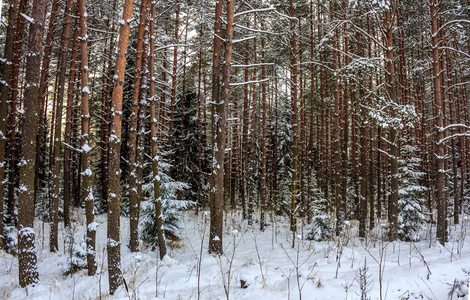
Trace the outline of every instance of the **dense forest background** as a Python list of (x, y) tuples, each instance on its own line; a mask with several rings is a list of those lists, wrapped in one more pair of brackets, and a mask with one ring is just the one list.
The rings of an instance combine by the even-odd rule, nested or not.
[(460, 217), (467, 212), (470, 193), (470, 119), (469, 115), (470, 5), (468, 0), (362, 1), (338, 0), (208, 1), (88, 0), (11, 0), (3, 3), (0, 30), (1, 52), (0, 143), (0, 247), (18, 254), (21, 287), (37, 282), (34, 219), (50, 223), (50, 252), (58, 251), (58, 229), (72, 227), (71, 209), (85, 207), (87, 227), (87, 267), (89, 276), (96, 272), (94, 214), (108, 214), (108, 259), (111, 293), (120, 285), (120, 247), (128, 242), (119, 240), (120, 215), (130, 217), (130, 250), (139, 251), (140, 239), (157, 248), (163, 259), (168, 241), (179, 238), (178, 218), (182, 210), (210, 211), (209, 252), (223, 253), (222, 228), (224, 213), (239, 209), (244, 220), (263, 231), (275, 214), (289, 217), (293, 248), (300, 223), (316, 224), (307, 237), (320, 241), (341, 234), (347, 221), (359, 220), (359, 236), (364, 239), (373, 228), (386, 221), (387, 240), (418, 241), (427, 227), (442, 245), (448, 240), (448, 226), (461, 222)]

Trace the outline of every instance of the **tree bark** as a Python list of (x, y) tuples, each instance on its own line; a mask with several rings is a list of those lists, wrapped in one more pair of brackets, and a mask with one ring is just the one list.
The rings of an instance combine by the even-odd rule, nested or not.
[(12, 48), (16, 27), (16, 20), (18, 9), (18, 0), (12, 0), (9, 5), (8, 18), (8, 24), (5, 43), (4, 54), (4, 58), (5, 60), (2, 65), (2, 80), (0, 92), (0, 249), (3, 249), (4, 241), (3, 233), (4, 231), (4, 224), (3, 226), (4, 214), (3, 206), (4, 200), (4, 184), (6, 164), (5, 158), (7, 135), (6, 128), (7, 130), (8, 107), (7, 103), (10, 92), (10, 88), (9, 84), (11, 76), (11, 65), (13, 53)]
[[(223, 252), (222, 240), (223, 236), (223, 221), (224, 199), (224, 164), (227, 130), (227, 117), (229, 97), (229, 91), (231, 67), (233, 31), (234, 11), (234, 4), (235, 0), (227, 0), (226, 31), (226, 38), (224, 58), (222, 99), (213, 99), (216, 106), (216, 114), (213, 115), (214, 121), (214, 149), (210, 193), (211, 211), (210, 230), (209, 253), (222, 254)], [(216, 45), (221, 42), (216, 35), (214, 38), (214, 70), (218, 70), (216, 62), (220, 56), (220, 50)], [(222, 6), (221, 0), (216, 3), (216, 19), (215, 32), (217, 32), (217, 22), (219, 22), (221, 16)], [(215, 88), (219, 88), (216, 84)]]
[(54, 138), (53, 146), (54, 145), (52, 173), (51, 213), (50, 246), (50, 251), (54, 252), (58, 251), (58, 225), (59, 219), (58, 215), (59, 205), (60, 181), (61, 159), (60, 160), (62, 133), (62, 119), (63, 101), (65, 89), (65, 83), (67, 67), (69, 38), (72, 24), (72, 16), (73, 0), (67, 0), (65, 11), (65, 22), (62, 33), (63, 35), (61, 54), (58, 73), (58, 82), (57, 101), (55, 117)]
[(122, 275), (121, 270), (120, 247), (120, 176), (121, 172), (120, 167), (120, 153), (122, 125), (122, 102), (127, 49), (129, 40), (130, 24), (134, 2), (134, 0), (126, 0), (124, 6), (119, 33), (118, 50), (115, 66), (115, 75), (113, 92), (112, 97), (112, 120), (109, 139), (110, 145), (109, 172), (109, 197), (107, 211), (107, 233), (108, 237), (107, 246), (109, 276), (110, 294), (113, 295), (116, 290), (121, 284)]
[(266, 39), (262, 38), (261, 43), (261, 60), (262, 66), (261, 75), (263, 82), (261, 83), (262, 101), (262, 130), (261, 144), (262, 150), (261, 183), (260, 206), (260, 230), (264, 232), (265, 226), (265, 219), (266, 197), (266, 184), (267, 186), (266, 177), (266, 135), (267, 101), (266, 83), (264, 80), (266, 77), (265, 54), (265, 40)]
[(438, 21), (437, 16), (439, 4), (437, 0), (430, 0), (429, 4), (431, 21), (432, 47), (433, 77), (433, 82), (434, 106), (436, 111), (435, 120), (435, 135), (436, 141), (435, 153), (436, 165), (436, 199), (438, 216), (437, 217), (437, 239), (443, 246), (447, 240), (447, 222), (446, 218), (447, 214), (447, 205), (445, 195), (445, 151), (444, 144), (442, 141), (445, 136), (445, 133), (443, 129), (444, 124), (443, 103), (441, 80), (440, 53), (438, 48), (440, 43)]
[[(397, 129), (392, 125), (389, 132), (390, 152), (390, 176), (391, 180), (390, 189), (390, 194), (388, 206), (389, 234), (389, 238), (392, 242), (397, 239), (398, 223), (398, 155), (399, 157), (398, 142), (399, 144)], [(388, 0), (388, 8), (385, 12), (385, 22), (386, 30), (385, 34), (386, 38), (386, 58), (387, 74), (386, 78), (387, 88), (389, 98), (392, 103), (398, 104), (396, 86), (394, 59), (393, 46), (393, 24), (391, 16), (391, 4)], [(392, 116), (393, 118), (395, 113), (392, 110)]]
[(157, 99), (155, 96), (155, 82), (154, 78), (155, 74), (154, 67), (155, 55), (154, 57), (155, 46), (154, 29), (155, 7), (155, 3), (151, 2), (151, 13), (149, 25), (150, 44), (149, 67), (150, 83), (149, 90), (150, 108), (151, 130), (152, 165), (153, 179), (152, 177), (153, 184), (156, 219), (156, 228), (158, 240), (159, 254), (161, 260), (166, 254), (166, 245), (162, 227), (162, 206), (160, 192), (159, 162), (158, 149), (158, 140), (157, 125), (158, 121), (157, 106)]
[(16, 161), (16, 149), (17, 115), (17, 109), (18, 103), (20, 67), (20, 61), (22, 49), (24, 32), (25, 20), (21, 15), (25, 13), (27, 2), (26, 0), (21, 0), (19, 6), (19, 13), (16, 19), (16, 28), (15, 39), (13, 45), (11, 78), (9, 83), (10, 89), (9, 105), (10, 111), (8, 121), (8, 127), (7, 152), (6, 152), (8, 164), (8, 183), (7, 204), (8, 212), (6, 220), (7, 224), (15, 224), (15, 203), (16, 199), (15, 194), (15, 175), (17, 174)]
[(70, 213), (71, 191), (71, 148), (70, 148), (72, 136), (72, 119), (75, 75), (77, 49), (78, 47), (78, 19), (75, 19), (71, 58), (68, 82), (67, 94), (66, 121), (65, 135), (64, 140), (65, 144), (64, 151), (64, 164), (63, 168), (64, 190), (64, 226), (67, 227), (70, 225)]
[[(53, 45), (54, 33), (56, 25), (57, 19), (57, 13), (59, 6), (59, 0), (54, 0), (52, 4), (49, 20), (49, 25), (45, 45), (44, 55), (42, 65), (41, 71), (40, 86), (40, 116), (38, 127), (37, 137), (37, 141), (38, 149), (41, 149), (42, 141), (46, 123), (47, 121), (45, 117), (46, 111), (46, 101), (48, 92), (49, 80), (49, 72)], [(36, 158), (35, 181), (35, 186), (34, 190), (35, 194), (35, 201), (37, 201), (37, 197), (39, 186), (39, 175), (41, 160), (41, 151), (36, 151)]]
[(134, 76), (131, 107), (131, 114), (129, 122), (129, 175), (130, 173), (129, 182), (130, 217), (130, 235), (129, 248), (131, 252), (137, 252), (139, 244), (138, 227), (140, 203), (140, 196), (137, 187), (139, 181), (136, 162), (137, 144), (137, 130), (139, 110), (139, 94), (141, 83), (142, 60), (144, 43), (144, 37), (146, 18), (147, 0), (142, 0), (140, 8), (140, 19), (138, 28), (137, 39), (136, 53), (134, 71)]
[(36, 55), (28, 55), (26, 63), (26, 69), (30, 71), (26, 73), (26, 86), (24, 94), (24, 117), (23, 126), (22, 153), (19, 176), (20, 185), (18, 201), (19, 201), (18, 220), (18, 240), (19, 282), (22, 287), (38, 283), (37, 259), (35, 247), (34, 216), (34, 186), (35, 164), (36, 140), (36, 132), (39, 119), (40, 107), (39, 108), (40, 96), (39, 86), (42, 44), (43, 39), (45, 15), (47, 3), (47, 0), (34, 0), (33, 5), (34, 9), (31, 16), (34, 19), (34, 23), (30, 24), (28, 49), (30, 53)]
[(81, 111), (82, 126), (81, 133), (81, 174), (82, 182), (81, 186), (85, 195), (85, 206), (87, 230), (86, 232), (87, 236), (86, 240), (87, 250), (87, 267), (89, 276), (93, 276), (96, 271), (95, 251), (96, 229), (97, 224), (94, 221), (94, 198), (91, 183), (92, 172), (90, 166), (90, 159), (89, 157), (91, 149), (89, 145), (89, 129), (90, 123), (89, 100), (88, 73), (89, 69), (88, 64), (88, 44), (87, 25), (86, 0), (79, 0), (78, 7), (78, 12), (80, 16), (80, 69)]
[[(171, 90), (170, 109), (170, 120), (168, 134), (169, 141), (168, 143), (171, 147), (173, 139), (175, 111), (176, 92), (177, 80), (177, 76), (178, 56), (177, 47), (174, 47), (173, 51), (173, 55), (172, 78)], [(178, 42), (179, 18), (180, 9), (180, 5), (176, 3), (175, 27), (174, 38), (176, 42)]]

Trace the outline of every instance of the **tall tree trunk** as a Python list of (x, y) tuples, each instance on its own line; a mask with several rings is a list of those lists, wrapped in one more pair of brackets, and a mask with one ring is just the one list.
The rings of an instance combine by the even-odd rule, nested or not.
[[(303, 55), (302, 50), (302, 38), (299, 38), (298, 41), (298, 48), (297, 52), (298, 58), (299, 89), (298, 98), (300, 102), (299, 109), (300, 131), (298, 144), (298, 148), (299, 180), (299, 198), (300, 198), (298, 202), (299, 206), (299, 216), (304, 219), (306, 211), (307, 204), (305, 200), (305, 173), (306, 165), (305, 167), (306, 147), (306, 103), (305, 105), (306, 100), (303, 95), (303, 85), (304, 81), (302, 65), (302, 59)], [(302, 25), (300, 17), (298, 20), (298, 36), (302, 37)]]
[[(204, 204), (203, 193), (203, 172), (202, 165), (203, 155), (202, 142), (203, 131), (202, 126), (201, 99), (202, 95), (201, 91), (202, 79), (202, 47), (198, 54), (198, 74), (197, 97), (197, 133), (198, 155), (198, 168), (199, 180), (197, 181), (196, 208), (197, 213), (201, 207), (202, 208)], [(200, 36), (203, 35), (201, 27)]]
[[(291, 84), (291, 94), (292, 116), (292, 153), (293, 167), (291, 183), (292, 189), (290, 208), (290, 228), (293, 236), (292, 243), (292, 247), (295, 247), (295, 242), (297, 226), (297, 199), (298, 169), (299, 171), (298, 162), (298, 115), (297, 102), (298, 98), (297, 79), (298, 72), (297, 65), (297, 40), (296, 27), (297, 19), (290, 21), (291, 38), (290, 43), (290, 52)], [(293, 0), (290, 0), (290, 4), (289, 13), (290, 17), (295, 18), (295, 14)]]
[(3, 238), (4, 227), (3, 223), (4, 217), (3, 202), (4, 204), (4, 184), (6, 164), (5, 158), (7, 135), (6, 128), (7, 130), (8, 107), (7, 103), (10, 92), (9, 84), (11, 76), (11, 65), (13, 54), (12, 48), (16, 29), (16, 19), (18, 11), (18, 0), (12, 0), (9, 5), (8, 18), (8, 24), (4, 52), (4, 60), (1, 69), (2, 80), (0, 92), (0, 249), (2, 249), (4, 244), (4, 236)]
[[(222, 242), (223, 232), (224, 191), (224, 174), (223, 170), (226, 144), (227, 128), (227, 117), (229, 97), (229, 91), (231, 67), (233, 31), (234, 11), (234, 4), (235, 0), (227, 0), (226, 30), (225, 34), (226, 40), (225, 46), (223, 76), (223, 80), (222, 99), (218, 98), (214, 99), (217, 114), (213, 115), (214, 121), (214, 145), (213, 164), (212, 168), (210, 194), (211, 209), (209, 253), (222, 254), (223, 252)], [(220, 58), (220, 49), (217, 48), (216, 39), (220, 43), (219, 39), (216, 34), (214, 38), (214, 70), (218, 72), (218, 63), (216, 58)], [(221, 0), (216, 3), (216, 18), (215, 33), (217, 33), (217, 24), (221, 16), (222, 6)]]
[(64, 222), (64, 226), (67, 227), (70, 225), (70, 217), (71, 187), (71, 153), (72, 123), (74, 88), (77, 49), (78, 47), (78, 19), (75, 20), (72, 48), (70, 67), (68, 81), (67, 96), (66, 119), (66, 124), (64, 142), (65, 142), (64, 153), (64, 164), (63, 168), (64, 188), (64, 213)]
[(119, 33), (118, 50), (115, 66), (114, 86), (112, 97), (112, 120), (109, 139), (110, 145), (109, 172), (109, 197), (107, 211), (107, 234), (108, 238), (107, 247), (109, 276), (110, 294), (113, 295), (116, 290), (121, 284), (122, 275), (121, 270), (120, 247), (120, 169), (120, 153), (122, 125), (122, 102), (127, 49), (128, 45), (134, 0), (125, 0)]
[(140, 196), (138, 193), (137, 184), (139, 180), (138, 175), (136, 162), (137, 144), (137, 130), (139, 110), (139, 93), (141, 84), (142, 61), (144, 41), (144, 37), (146, 18), (147, 0), (142, 0), (140, 8), (140, 19), (138, 28), (137, 39), (136, 53), (134, 71), (134, 77), (132, 94), (131, 113), (129, 124), (129, 172), (130, 176), (129, 181), (130, 218), (130, 235), (129, 248), (131, 252), (137, 252), (139, 244), (138, 228), (140, 201)]
[[(49, 20), (48, 30), (45, 45), (44, 55), (41, 69), (40, 88), (40, 117), (38, 126), (37, 139), (38, 150), (42, 148), (43, 136), (47, 121), (45, 117), (47, 109), (46, 108), (46, 102), (49, 84), (49, 73), (54, 35), (57, 19), (57, 13), (59, 6), (59, 0), (54, 0), (52, 4)], [(42, 160), (41, 151), (37, 151), (36, 154), (35, 181), (34, 185), (35, 201), (37, 201), (37, 197), (39, 186), (39, 173)]]
[[(348, 182), (348, 158), (349, 136), (349, 92), (349, 82), (347, 76), (343, 82), (344, 87), (343, 90), (343, 100), (342, 121), (343, 125), (342, 129), (343, 135), (343, 141), (341, 155), (342, 166), (341, 169), (341, 197), (345, 212), (346, 210), (346, 206)], [(347, 29), (347, 23), (343, 24), (344, 36), (344, 61), (346, 69), (349, 65), (349, 41)], [(346, 0), (343, 0), (343, 8), (346, 13), (347, 10)]]
[[(243, 156), (241, 169), (240, 186), (240, 190), (242, 201), (242, 211), (243, 219), (247, 220), (248, 216), (248, 210), (246, 201), (247, 197), (246, 193), (248, 192), (247, 188), (249, 169), (249, 142), (248, 138), (249, 130), (249, 94), (248, 85), (244, 85), (243, 90), (244, 88), (243, 107), (243, 119), (242, 138)], [(244, 61), (245, 65), (249, 65), (249, 42), (248, 39), (245, 43), (245, 54)], [(249, 81), (249, 69), (245, 67), (244, 74), (244, 81), (247, 82)]]
[(265, 227), (265, 218), (266, 196), (266, 151), (266, 123), (267, 113), (266, 84), (265, 80), (266, 76), (265, 55), (265, 40), (263, 37), (261, 40), (261, 61), (262, 65), (261, 76), (262, 84), (261, 82), (262, 98), (262, 131), (261, 144), (262, 150), (261, 183), (260, 206), (260, 230), (263, 231)]
[[(334, 75), (333, 92), (335, 112), (334, 119), (334, 128), (333, 132), (334, 138), (334, 155), (330, 155), (332, 159), (337, 158), (341, 156), (340, 150), (341, 146), (341, 141), (340, 137), (341, 129), (340, 121), (341, 113), (339, 87), (338, 79), (335, 74), (338, 67), (339, 58), (338, 57), (338, 34), (335, 30), (335, 37), (333, 41), (332, 58), (332, 67)], [(341, 167), (342, 169), (341, 159), (332, 160), (332, 164), (334, 173), (334, 204), (336, 211), (336, 235), (338, 235), (342, 232), (344, 221), (346, 216), (345, 199), (342, 199), (341, 188)], [(333, 2), (330, 2), (330, 21), (335, 20), (335, 11)]]
[[(308, 224), (311, 224), (313, 217), (313, 210), (311, 206), (312, 192), (312, 173), (315, 173), (316, 177), (320, 180), (321, 175), (315, 167), (316, 165), (314, 156), (316, 152), (314, 148), (314, 144), (315, 136), (314, 132), (315, 120), (315, 83), (315, 65), (311, 63), (310, 70), (310, 99), (309, 103), (310, 109), (309, 132), (309, 139), (307, 155), (307, 201), (309, 204), (309, 208), (307, 214), (307, 220)], [(310, 61), (314, 61), (315, 57), (314, 35), (315, 33), (314, 23), (314, 19), (313, 0), (310, 0), (309, 9), (310, 16), (309, 17), (309, 21), (310, 29), (309, 33), (310, 49)], [(319, 135), (318, 116), (316, 117), (317, 123), (317, 142), (321, 141), (320, 140)]]
[[(65, 11), (65, 22), (62, 33), (63, 35), (61, 54), (58, 69), (58, 82), (57, 101), (55, 118), (54, 137), (53, 167), (52, 168), (52, 188), (51, 199), (52, 203), (51, 208), (51, 217), (52, 219), (50, 233), (50, 251), (54, 252), (58, 251), (58, 215), (59, 205), (60, 183), (61, 159), (60, 159), (62, 139), (62, 119), (63, 101), (65, 89), (65, 82), (67, 67), (69, 38), (72, 24), (72, 16), (73, 0), (67, 0)], [(69, 212), (64, 211), (64, 214), (68, 214)]]
[(17, 174), (16, 163), (16, 141), (15, 143), (17, 124), (17, 103), (19, 91), (20, 60), (21, 56), (25, 23), (25, 19), (20, 15), (25, 13), (27, 2), (26, 0), (21, 0), (19, 6), (19, 13), (16, 19), (16, 28), (15, 39), (13, 45), (11, 78), (9, 84), (10, 88), (10, 96), (9, 100), (10, 112), (8, 120), (8, 137), (7, 148), (8, 174), (8, 191), (7, 195), (8, 205), (7, 203), (8, 211), (6, 222), (10, 224), (15, 224), (15, 175)]
[(439, 4), (437, 0), (430, 0), (429, 4), (431, 21), (432, 47), (433, 77), (433, 82), (434, 106), (436, 111), (435, 120), (435, 131), (436, 145), (435, 149), (436, 169), (436, 194), (437, 210), (438, 214), (437, 219), (437, 239), (443, 246), (447, 240), (447, 220), (446, 222), (447, 208), (445, 194), (445, 151), (444, 144), (442, 141), (445, 136), (445, 133), (443, 129), (444, 123), (444, 117), (443, 110), (444, 108), (442, 92), (441, 79), (440, 56), (439, 47), (440, 42), (439, 37), (439, 31), (437, 15)]
[[(72, 176), (72, 187), (74, 199), (74, 207), (80, 207), (81, 203), (80, 190), (81, 183), (80, 182), (81, 177), (80, 173), (81, 163), (81, 155), (76, 151), (73, 152), (72, 167), (71, 167), (73, 171)], [(72, 117), (72, 136), (71, 143), (72, 141), (72, 146), (76, 149), (80, 148), (80, 136), (79, 129), (80, 121), (79, 110), (81, 110), (80, 103), (81, 93), (75, 93), (73, 104)], [(80, 75), (80, 72), (76, 72), (76, 80), (77, 82)]]
[(82, 186), (85, 196), (85, 208), (86, 212), (87, 236), (86, 240), (87, 250), (87, 261), (88, 275), (93, 276), (96, 271), (95, 251), (96, 229), (97, 225), (94, 221), (94, 198), (91, 183), (92, 172), (90, 166), (90, 159), (89, 157), (91, 148), (89, 145), (89, 127), (90, 123), (89, 100), (88, 73), (89, 69), (88, 65), (87, 30), (87, 25), (86, 0), (79, 0), (78, 7), (78, 12), (80, 16), (80, 76), (81, 83), (80, 87), (81, 93), (81, 114), (82, 123), (81, 136), (81, 164)]
[[(368, 191), (368, 172), (371, 172), (368, 168), (369, 166), (367, 163), (368, 146), (367, 141), (367, 112), (365, 107), (366, 103), (362, 103), (365, 99), (364, 91), (361, 85), (359, 88), (360, 110), (359, 122), (360, 142), (359, 150), (360, 154), (360, 184), (359, 207), (358, 211), (359, 221), (359, 235), (361, 238), (365, 238), (367, 227), (367, 201), (370, 193), (374, 191)], [(364, 56), (362, 34), (358, 33), (357, 35), (358, 51), (359, 56)], [(370, 202), (369, 205), (373, 205)]]
[(233, 129), (232, 144), (231, 146), (232, 150), (231, 173), (231, 183), (230, 196), (231, 208), (235, 209), (237, 205), (237, 179), (240, 180), (238, 176), (239, 176), (240, 157), (239, 140), (239, 127), (240, 121), (239, 123), (238, 106), (238, 101), (236, 100), (232, 103), (234, 104), (233, 111), (233, 117), (235, 121), (233, 123)]
[[(113, 61), (112, 61), (114, 52), (115, 36), (111, 34), (109, 45), (107, 52), (108, 61), (107, 62), (107, 77), (105, 89), (101, 115), (102, 115), (101, 128), (102, 133), (100, 142), (101, 146), (101, 154), (100, 152), (101, 159), (100, 174), (102, 202), (104, 203), (104, 209), (106, 209), (108, 197), (108, 188), (109, 176), (108, 172), (109, 168), (109, 135), (111, 102), (110, 98), (112, 89), (112, 79)], [(114, 32), (115, 25), (114, 14), (117, 0), (113, 0), (113, 10), (110, 31)]]
[(155, 7), (155, 3), (151, 2), (151, 14), (149, 24), (150, 45), (149, 64), (149, 68), (150, 84), (149, 89), (150, 109), (151, 131), (152, 166), (154, 196), (156, 219), (156, 227), (160, 259), (162, 259), (166, 254), (166, 245), (162, 227), (162, 206), (160, 192), (159, 162), (158, 149), (158, 141), (157, 124), (158, 120), (157, 107), (157, 99), (155, 96), (155, 82), (154, 78), (155, 74), (154, 68), (155, 58), (155, 44), (154, 29)]
[[(256, 66), (257, 62), (257, 39), (253, 37), (253, 62), (252, 81), (254, 82), (251, 86), (252, 97), (251, 114), (251, 131), (249, 131), (250, 139), (249, 137), (248, 160), (248, 176), (247, 186), (248, 206), (247, 215), (248, 225), (252, 226), (253, 222), (254, 204), (255, 192), (257, 189), (257, 185), (254, 177), (255, 171), (257, 167), (256, 154), (256, 130), (257, 92), (257, 87), (255, 82), (257, 81), (257, 70)], [(256, 24), (256, 16), (255, 18), (254, 24)]]
[[(390, 240), (393, 241), (397, 239), (398, 221), (398, 158), (399, 154), (398, 145), (399, 142), (397, 130), (395, 126), (391, 126), (389, 131), (390, 153), (390, 176), (391, 180), (390, 193), (388, 208), (388, 217), (390, 226), (389, 235)], [(388, 8), (385, 12), (386, 40), (386, 54), (387, 60), (386, 64), (387, 68), (387, 73), (386, 80), (389, 97), (392, 103), (398, 104), (396, 87), (394, 59), (393, 46), (393, 24), (391, 16), (391, 4), (388, 0)], [(392, 111), (392, 118), (395, 113)]]
[[(368, 189), (368, 193), (369, 199), (368, 199), (370, 215), (369, 216), (369, 227), (371, 231), (375, 225), (375, 205), (379, 209), (378, 205), (375, 200), (374, 193), (374, 178), (375, 173), (374, 156), (374, 133), (375, 126), (374, 122), (370, 122), (369, 129), (369, 156)], [(372, 41), (371, 34), (370, 17), (371, 16), (367, 15), (367, 21), (368, 45), (368, 58), (370, 59), (372, 56)], [(369, 90), (372, 90), (373, 86), (373, 80), (372, 75), (369, 75)], [(369, 97), (369, 104), (373, 98)]]
[(28, 55), (26, 63), (26, 69), (29, 70), (26, 74), (26, 86), (24, 96), (24, 114), (21, 164), (19, 175), (20, 186), (18, 199), (19, 203), (18, 218), (18, 240), (19, 282), (22, 287), (38, 283), (37, 259), (35, 247), (34, 216), (34, 185), (35, 163), (36, 141), (36, 132), (39, 119), (40, 107), (39, 108), (40, 96), (39, 86), (42, 44), (43, 38), (47, 0), (34, 0), (33, 5), (34, 9), (31, 16), (34, 20), (34, 23), (30, 24), (28, 50), (32, 55)]
[[(177, 76), (178, 56), (177, 47), (175, 46), (173, 50), (173, 55), (172, 78), (171, 88), (170, 111), (170, 120), (168, 134), (169, 141), (168, 144), (171, 147), (173, 139), (174, 130), (175, 106), (176, 98)], [(176, 3), (175, 20), (175, 27), (174, 38), (177, 43), (178, 41), (179, 21), (180, 5)]]

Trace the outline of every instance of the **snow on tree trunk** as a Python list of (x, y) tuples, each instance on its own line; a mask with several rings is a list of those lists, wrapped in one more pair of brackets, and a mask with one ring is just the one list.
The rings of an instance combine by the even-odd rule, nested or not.
[(34, 183), (35, 167), (36, 141), (36, 133), (40, 110), (39, 104), (40, 100), (39, 85), (44, 26), (47, 1), (43, 0), (34, 0), (32, 16), (35, 21), (30, 26), (28, 49), (29, 53), (36, 54), (27, 56), (26, 67), (28, 71), (25, 78), (26, 86), (24, 93), (24, 112), (22, 150), (19, 177), (20, 187), (18, 201), (19, 208), (18, 215), (18, 240), (19, 282), (22, 287), (38, 282), (37, 257), (35, 248), (34, 217), (35, 213), (34, 206)]

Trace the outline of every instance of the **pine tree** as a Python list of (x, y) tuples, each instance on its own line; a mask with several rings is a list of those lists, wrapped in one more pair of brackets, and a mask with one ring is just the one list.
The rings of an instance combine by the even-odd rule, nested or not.
[(398, 220), (398, 237), (404, 241), (418, 241), (421, 239), (420, 232), (427, 221), (426, 215), (424, 213), (425, 193), (427, 188), (421, 185), (422, 180), (426, 174), (420, 171), (421, 163), (416, 146), (408, 145), (401, 146), (401, 153), (399, 163), (399, 181)]

